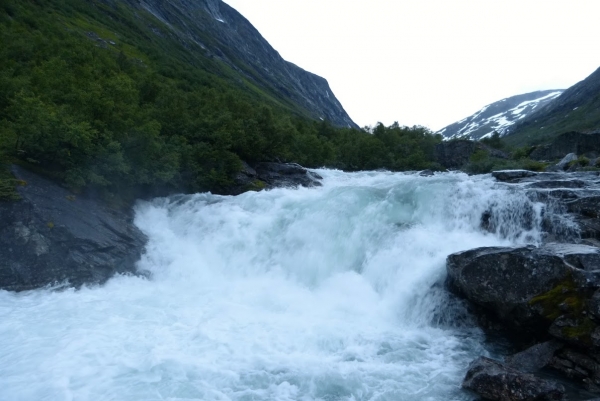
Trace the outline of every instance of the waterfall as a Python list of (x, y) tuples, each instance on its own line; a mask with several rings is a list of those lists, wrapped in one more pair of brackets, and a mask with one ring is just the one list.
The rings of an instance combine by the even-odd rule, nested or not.
[(444, 290), (445, 258), (451, 253), (476, 247), (512, 245), (541, 242), (544, 207), (521, 193), (496, 184), (492, 177), (449, 173), (432, 176), (383, 172), (344, 173), (339, 171), (318, 170), (324, 178), (323, 187), (250, 192), (234, 197), (200, 194), (162, 198), (136, 205), (136, 223), (150, 238), (139, 268), (150, 277), (117, 276), (103, 286), (61, 291), (41, 290), (19, 293), (0, 292), (0, 399), (15, 400), (473, 400), (459, 387), (467, 365), (474, 357), (488, 353), (482, 333), (474, 326), (463, 306)]

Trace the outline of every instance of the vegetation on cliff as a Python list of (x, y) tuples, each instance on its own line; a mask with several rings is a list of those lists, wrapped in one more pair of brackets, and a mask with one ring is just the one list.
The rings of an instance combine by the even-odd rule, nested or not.
[(433, 147), (441, 140), (425, 128), (377, 125), (372, 131), (333, 127), (327, 122), (308, 119), (301, 112), (279, 101), (219, 60), (190, 49), (167, 36), (154, 34), (152, 26), (160, 27), (162, 22), (118, 2), (111, 4), (70, 0), (25, 1), (7, 0), (0, 5), (0, 117), (0, 150), (5, 158), (21, 161), (65, 183), (74, 190), (94, 189), (103, 193), (155, 194), (173, 190), (227, 192), (244, 161), (251, 163), (266, 160), (294, 161), (309, 167), (327, 166), (351, 170), (384, 168), (393, 170), (433, 168)]

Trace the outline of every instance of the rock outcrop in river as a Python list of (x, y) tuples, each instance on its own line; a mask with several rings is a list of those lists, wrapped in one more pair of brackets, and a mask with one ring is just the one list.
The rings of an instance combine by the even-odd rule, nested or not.
[[(103, 203), (87, 197), (79, 197), (50, 181), (20, 167), (12, 166), (13, 175), (22, 183), (17, 190), (22, 200), (11, 202), (0, 202), (0, 220), (3, 224), (0, 228), (0, 290), (23, 291), (53, 285), (78, 287), (88, 284), (102, 284), (116, 274), (137, 274), (136, 263), (140, 258), (147, 239), (133, 223), (133, 211), (128, 213), (110, 208)], [(305, 186), (320, 186), (320, 176), (295, 163), (258, 163), (255, 170), (248, 165), (238, 178), (238, 193), (251, 189)]]
[(0, 289), (20, 291), (58, 284), (66, 284), (78, 287), (84, 284), (103, 283), (115, 274), (136, 273), (135, 264), (139, 259), (146, 241), (145, 236), (132, 224), (133, 216), (109, 208), (94, 200), (76, 196), (65, 189), (20, 167), (13, 166), (12, 172), (21, 183), (17, 190), (22, 200), (11, 202), (0, 202), (0, 280)]
[[(557, 173), (536, 173), (524, 171), (506, 171), (493, 173), (497, 180), (516, 190), (525, 191), (532, 200), (542, 204), (546, 213), (542, 213), (546, 235), (541, 246), (479, 248), (450, 255), (447, 260), (447, 284), (450, 290), (471, 302), (483, 321), (497, 321), (512, 338), (519, 338), (522, 345), (552, 339), (554, 345), (546, 350), (544, 359), (536, 368), (548, 367), (584, 384), (588, 390), (600, 393), (600, 249), (597, 245), (600, 237), (600, 178), (597, 172)], [(556, 395), (541, 398), (517, 396), (532, 384), (527, 373), (530, 369), (493, 363), (479, 361), (471, 366), (463, 385), (490, 400), (561, 399)], [(494, 209), (482, 216), (482, 227), (494, 231)], [(510, 386), (504, 386), (505, 394), (496, 390), (500, 384), (487, 378), (497, 377), (500, 370), (504, 380), (510, 380)], [(523, 211), (519, 217), (525, 229), (534, 213)], [(524, 387), (510, 395), (505, 392), (519, 382)], [(472, 384), (474, 377), (485, 377), (476, 386)]]

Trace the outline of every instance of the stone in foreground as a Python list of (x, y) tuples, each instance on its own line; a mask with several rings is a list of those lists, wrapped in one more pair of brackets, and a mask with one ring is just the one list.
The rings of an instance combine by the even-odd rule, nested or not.
[(465, 378), (462, 384), (463, 388), (470, 390), (487, 400), (512, 401), (540, 401), (563, 400), (565, 392), (564, 388), (560, 385), (556, 383), (538, 378), (531, 374), (520, 372), (501, 363), (485, 357), (480, 357), (471, 363)]
[(562, 314), (580, 316), (585, 300), (600, 284), (600, 273), (597, 269), (600, 264), (600, 248), (578, 244), (561, 244), (553, 243), (538, 247), (505, 248), (499, 247), (479, 248), (450, 255), (447, 260), (447, 285), (452, 290), (490, 313), (512, 329), (543, 337), (552, 322)]

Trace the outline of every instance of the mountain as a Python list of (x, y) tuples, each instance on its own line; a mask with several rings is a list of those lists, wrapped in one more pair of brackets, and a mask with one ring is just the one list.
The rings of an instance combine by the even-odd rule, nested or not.
[(505, 140), (514, 145), (532, 145), (547, 142), (561, 134), (570, 131), (589, 132), (600, 129), (600, 68), (585, 79), (564, 91), (561, 95), (552, 101), (536, 109), (534, 113), (521, 120), (508, 131)]
[(15, 162), (62, 183), (73, 191), (101, 196), (117, 202), (178, 192), (207, 192), (226, 194), (266, 187), (253, 169), (264, 162), (294, 162), (310, 168), (322, 166), (345, 169), (425, 169), (433, 166), (433, 148), (439, 139), (422, 127), (377, 126), (373, 134), (357, 128), (335, 97), (326, 80), (283, 60), (251, 24), (232, 8), (218, 0), (0, 0), (0, 175), (0, 198), (13, 199), (15, 183), (5, 165)]
[(496, 131), (501, 135), (506, 134), (509, 128), (535, 111), (543, 107), (561, 95), (562, 90), (546, 90), (523, 94), (504, 99), (486, 106), (471, 116), (450, 125), (437, 132), (442, 135), (447, 139), (454, 139), (459, 138), (476, 140), (490, 136)]
[[(147, 17), (145, 22), (155, 35), (170, 37), (192, 51), (223, 62), (252, 83), (265, 90), (277, 100), (282, 103), (303, 111), (311, 118), (326, 120), (336, 126), (358, 128), (333, 93), (326, 79), (306, 71), (292, 63), (285, 61), (280, 55), (242, 15), (221, 0), (126, 0), (127, 4), (134, 9), (142, 17), (147, 13), (161, 22), (161, 26)], [(114, 7), (120, 3), (116, 0), (101, 0), (104, 4)]]

